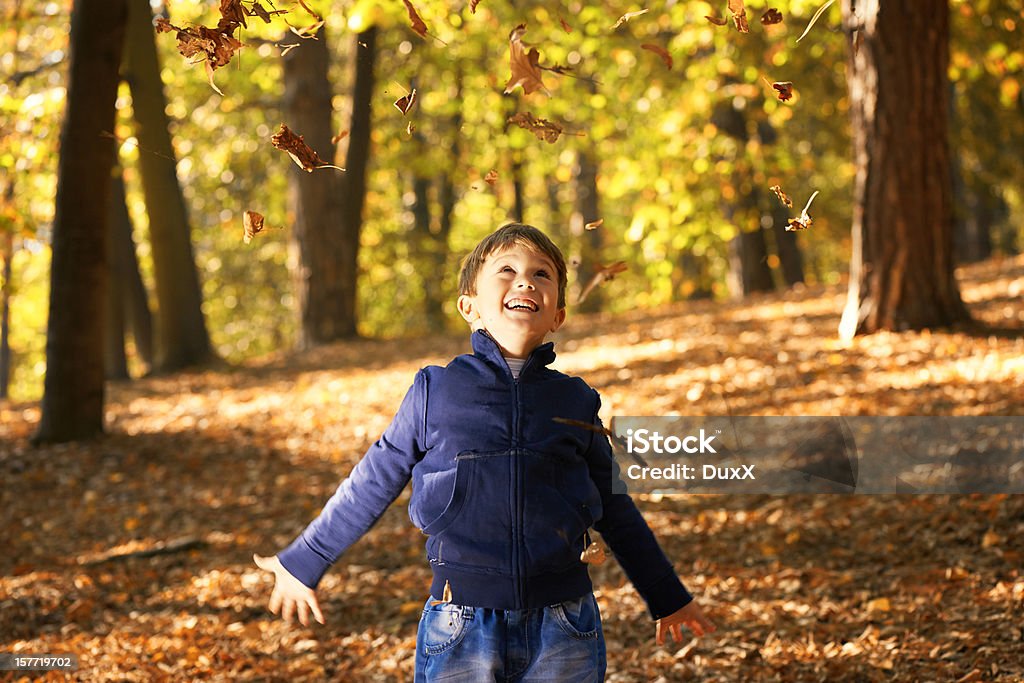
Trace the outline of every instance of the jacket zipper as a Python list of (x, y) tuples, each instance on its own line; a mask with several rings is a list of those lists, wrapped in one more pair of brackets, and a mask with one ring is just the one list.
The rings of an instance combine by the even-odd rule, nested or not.
[(522, 488), (522, 454), (520, 446), (521, 438), (520, 380), (528, 369), (534, 358), (532, 352), (520, 370), (518, 377), (513, 377), (513, 425), (512, 472), (513, 490), (512, 494), (513, 506), (513, 562), (516, 569), (516, 600), (517, 608), (521, 609), (525, 607), (526, 579), (525, 555), (521, 533), (522, 528), (523, 508), (525, 504)]

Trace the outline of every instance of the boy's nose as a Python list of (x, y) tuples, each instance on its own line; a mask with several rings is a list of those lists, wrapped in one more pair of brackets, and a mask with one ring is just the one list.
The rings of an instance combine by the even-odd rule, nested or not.
[(531, 280), (523, 278), (517, 282), (517, 287), (522, 288), (528, 288), (534, 291), (535, 287)]

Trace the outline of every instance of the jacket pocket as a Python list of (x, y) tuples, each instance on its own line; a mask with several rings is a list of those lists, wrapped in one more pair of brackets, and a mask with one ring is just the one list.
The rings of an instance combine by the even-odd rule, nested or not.
[(560, 457), (534, 451), (525, 451), (527, 476), (524, 485), (523, 534), (529, 572), (534, 575), (550, 572), (560, 572), (580, 564), (580, 554), (583, 548), (583, 534), (600, 515), (601, 507), (599, 494), (582, 459)]
[(509, 450), (483, 452), (467, 451), (456, 455), (456, 478), (449, 503), (441, 514), (421, 530), (432, 538), (428, 541), (428, 558), (433, 564), (450, 565), (486, 572), (508, 572), (512, 523), (512, 463)]

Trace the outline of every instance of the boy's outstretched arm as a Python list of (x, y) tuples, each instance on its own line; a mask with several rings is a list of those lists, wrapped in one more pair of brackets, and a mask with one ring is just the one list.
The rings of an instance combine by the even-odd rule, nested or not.
[(656, 641), (659, 646), (665, 643), (665, 630), (671, 633), (674, 642), (682, 642), (681, 625), (684, 625), (698, 637), (715, 631), (716, 627), (704, 614), (696, 601), (692, 601), (672, 614), (657, 620), (656, 633)]
[(305, 626), (309, 624), (309, 617), (310, 611), (319, 623), (324, 624), (324, 619), (314, 590), (306, 586), (288, 572), (276, 556), (266, 557), (254, 554), (253, 558), (259, 568), (273, 572), (275, 576), (275, 585), (269, 603), (269, 610), (276, 615), (280, 612), (285, 622), (291, 622), (293, 616), (297, 610), (299, 622)]

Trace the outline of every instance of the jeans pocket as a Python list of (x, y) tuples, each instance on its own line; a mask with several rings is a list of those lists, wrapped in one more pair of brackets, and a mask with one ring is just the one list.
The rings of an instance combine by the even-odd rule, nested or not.
[(472, 609), (449, 603), (430, 605), (434, 600), (430, 599), (424, 608), (419, 625), (418, 641), (426, 655), (437, 655), (445, 652), (455, 647), (463, 638), (473, 618)]
[(563, 602), (547, 608), (553, 615), (556, 622), (563, 631), (572, 638), (579, 640), (587, 640), (598, 639), (600, 632), (600, 616), (596, 601), (591, 593), (578, 599)]

